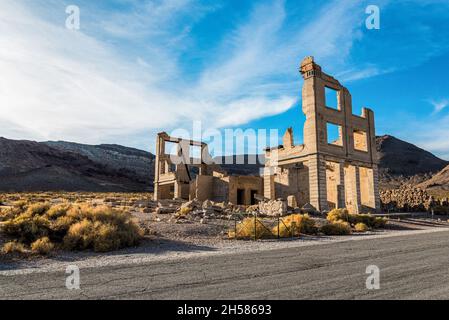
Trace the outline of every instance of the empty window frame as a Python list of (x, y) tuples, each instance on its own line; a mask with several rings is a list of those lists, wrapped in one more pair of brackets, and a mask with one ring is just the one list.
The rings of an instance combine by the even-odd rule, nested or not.
[(245, 203), (245, 189), (237, 189), (237, 205), (244, 205)]
[(251, 194), (251, 203), (249, 204), (254, 205), (257, 203), (256, 197), (257, 193), (257, 190), (250, 190)]
[(325, 87), (325, 106), (332, 109), (340, 110), (338, 99), (339, 93), (337, 90), (327, 87)]
[(342, 146), (343, 146), (342, 130), (342, 126), (327, 122), (327, 143), (331, 145)]
[(358, 151), (368, 152), (368, 145), (367, 134), (365, 131), (359, 130), (355, 130), (353, 131), (354, 141), (354, 149)]

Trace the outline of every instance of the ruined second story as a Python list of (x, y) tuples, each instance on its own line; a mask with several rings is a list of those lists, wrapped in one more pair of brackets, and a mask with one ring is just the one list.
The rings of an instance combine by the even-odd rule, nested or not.
[[(367, 164), (377, 164), (377, 158), (375, 140), (374, 112), (367, 108), (363, 108), (360, 116), (353, 114), (351, 94), (338, 80), (323, 72), (320, 66), (314, 62), (313, 57), (307, 57), (301, 62), (300, 71), (304, 80), (302, 91), (302, 110), (306, 118), (302, 145), (294, 145), (292, 128), (288, 129), (284, 136), (282, 146), (268, 150), (267, 158), (275, 151), (280, 161), (316, 154), (322, 154), (352, 161), (357, 161)], [(334, 101), (325, 98), (333, 95), (326, 92), (333, 93)], [(331, 135), (337, 131), (338, 136)]]

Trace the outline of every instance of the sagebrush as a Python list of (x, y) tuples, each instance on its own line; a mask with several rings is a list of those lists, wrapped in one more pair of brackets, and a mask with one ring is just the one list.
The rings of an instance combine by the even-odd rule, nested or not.
[(321, 227), (321, 232), (325, 234), (326, 235), (348, 235), (352, 233), (351, 227), (349, 223), (341, 220), (333, 222), (332, 222)]
[[(315, 234), (318, 232), (318, 228), (316, 227), (315, 222), (308, 214), (293, 214), (286, 217), (280, 219), (280, 223), (272, 228), (272, 233), (276, 236), (279, 234), (280, 237), (285, 237), (298, 236), (301, 234)], [(277, 231), (279, 226), (279, 232)]]
[(354, 226), (359, 223), (363, 223), (369, 228), (375, 229), (378, 228), (384, 228), (388, 221), (384, 218), (374, 216), (370, 214), (350, 214), (347, 209), (343, 208), (337, 208), (339, 209), (334, 209), (330, 211), (327, 215), (327, 220), (331, 223), (339, 221), (343, 221), (347, 222), (351, 225)]
[(62, 203), (54, 205), (47, 203), (29, 204), (17, 201), (12, 208), (2, 211), (0, 215), (1, 227), (1, 232), (24, 246), (29, 246), (33, 252), (46, 254), (56, 247), (69, 250), (81, 250), (92, 249), (96, 251), (109, 251), (131, 246), (137, 245), (143, 236), (143, 232), (133, 220), (130, 214), (124, 211), (113, 209), (107, 206), (94, 206), (83, 204)]
[(230, 238), (245, 239), (250, 239), (256, 237), (257, 239), (270, 238), (274, 237), (271, 230), (266, 227), (260, 219), (256, 219), (249, 217), (244, 219), (239, 223), (237, 225), (235, 231), (229, 231), (228, 235)]

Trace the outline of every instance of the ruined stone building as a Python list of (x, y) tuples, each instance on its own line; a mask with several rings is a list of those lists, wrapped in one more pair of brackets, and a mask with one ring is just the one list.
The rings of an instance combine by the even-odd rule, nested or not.
[[(154, 190), (154, 196), (155, 200), (172, 198), (189, 199), (197, 199), (203, 201), (208, 199), (220, 202), (230, 202), (234, 204), (250, 205), (256, 203), (256, 194), (263, 195), (263, 182), (261, 177), (253, 176), (235, 176), (226, 174), (219, 165), (216, 165), (209, 154), (207, 144), (200, 142), (171, 137), (167, 133), (163, 132), (158, 134), (156, 145), (156, 156)], [(177, 154), (175, 155), (166, 153), (166, 143), (173, 143), (177, 144)], [(198, 159), (191, 157), (191, 150), (190, 146), (200, 148), (201, 157)]]
[[(267, 148), (265, 156), (266, 160), (263, 177), (229, 176), (213, 163), (208, 153), (206, 144), (169, 137), (165, 132), (158, 135), (156, 155), (155, 199), (174, 198), (226, 201), (236, 204), (251, 204), (255, 202), (256, 194), (263, 195), (268, 199), (284, 199), (294, 196), (299, 207), (309, 203), (318, 211), (323, 211), (345, 207), (351, 212), (356, 213), (379, 210), (380, 206), (378, 183), (378, 169), (375, 139), (374, 114), (372, 110), (363, 107), (361, 116), (354, 115), (352, 111), (351, 96), (348, 90), (333, 77), (324, 73), (319, 65), (315, 63), (313, 57), (307, 57), (301, 62), (300, 71), (304, 79), (302, 94), (302, 110), (306, 117), (304, 128), (304, 144), (294, 145), (292, 128), (288, 129), (283, 138), (283, 144), (274, 148)], [(201, 159), (197, 160), (198, 173), (195, 177), (191, 176), (188, 166), (183, 164), (173, 165), (165, 151), (165, 142), (201, 146)], [(328, 90), (333, 91), (336, 97), (334, 106), (325, 98)], [(331, 133), (332, 128), (338, 133), (336, 139), (332, 139)]]

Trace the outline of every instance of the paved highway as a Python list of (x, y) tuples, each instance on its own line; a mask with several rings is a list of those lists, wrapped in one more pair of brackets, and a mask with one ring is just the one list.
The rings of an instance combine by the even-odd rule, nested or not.
[[(67, 275), (63, 269), (52, 272), (10, 276), (0, 276), (0, 299), (204, 299), (391, 299), (449, 299), (449, 231), (439, 232), (368, 240), (352, 241), (305, 247), (195, 258), (175, 261), (80, 269), (80, 290), (68, 290), (65, 285)], [(380, 271), (380, 288), (376, 290), (367, 290), (366, 285), (366, 268), (370, 265), (377, 265)]]

